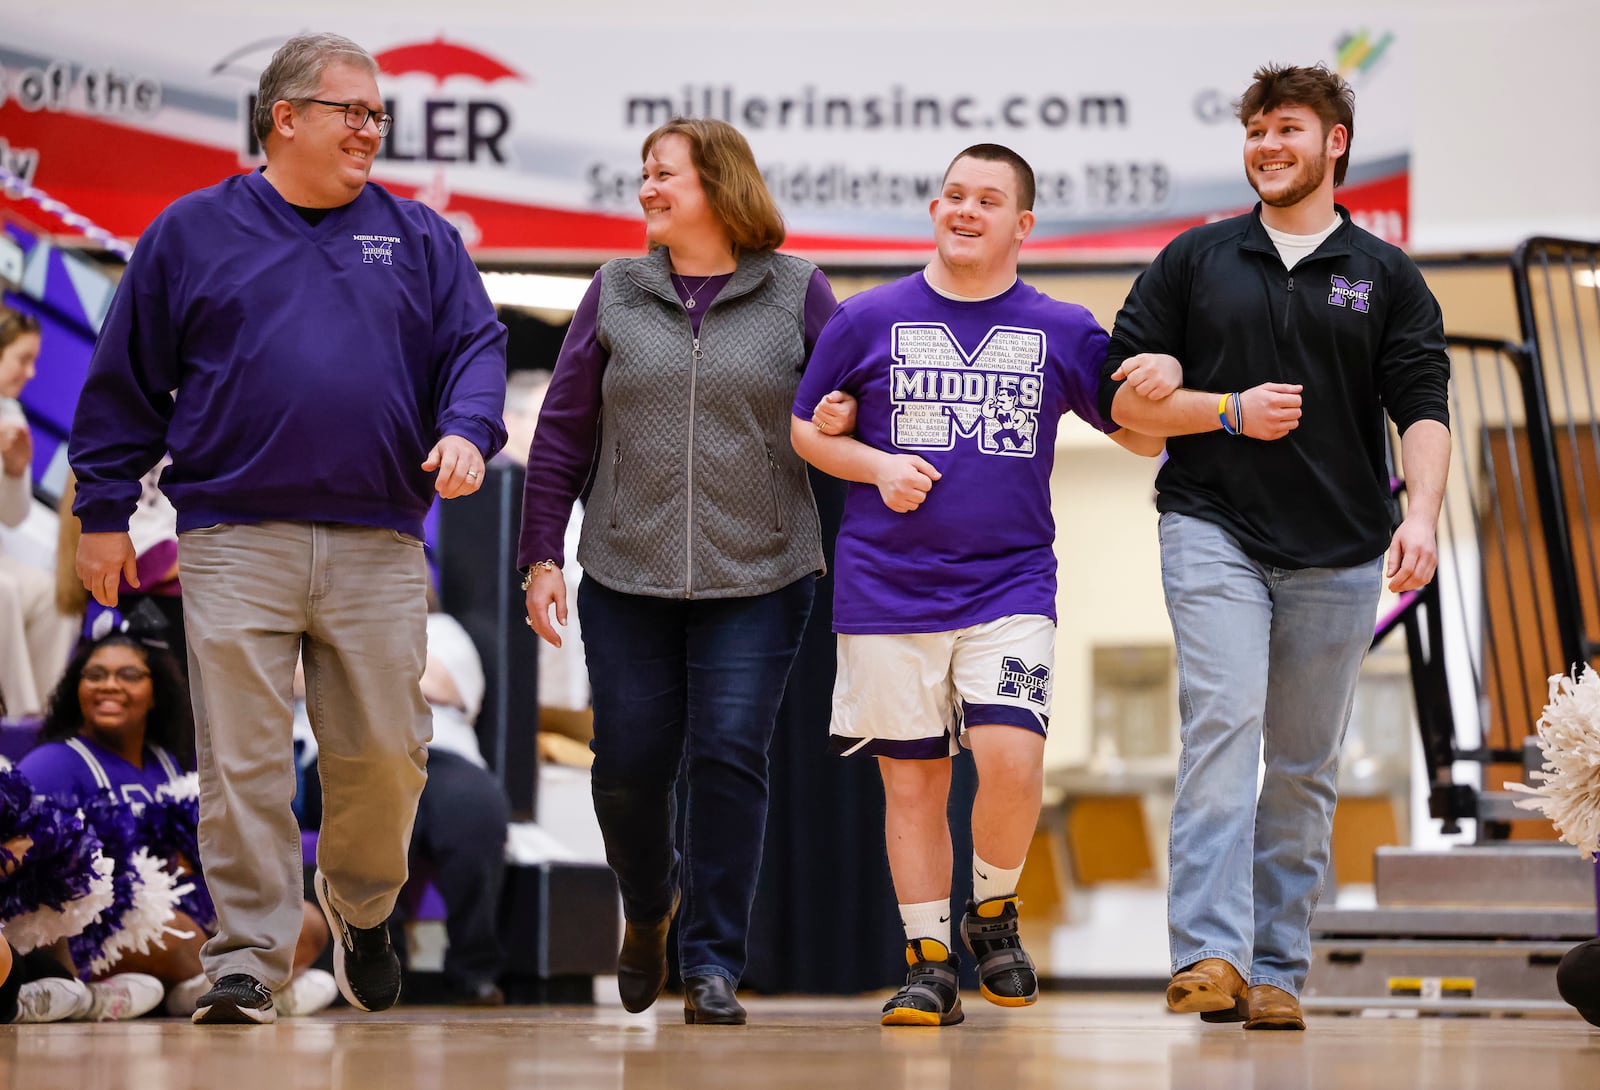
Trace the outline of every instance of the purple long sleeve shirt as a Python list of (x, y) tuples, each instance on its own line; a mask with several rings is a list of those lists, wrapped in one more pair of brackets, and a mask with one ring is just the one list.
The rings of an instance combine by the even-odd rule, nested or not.
[(433, 479), (420, 465), (441, 436), (458, 434), (489, 457), (504, 444), (505, 333), (456, 231), (432, 210), (369, 183), (355, 201), (308, 225), (257, 171), (187, 195), (163, 212), (142, 237), (101, 330), (74, 420), (68, 455), (79, 482), (75, 510), (86, 532), (123, 531), (138, 498), (140, 477), (170, 448), (173, 460), (161, 483), (178, 512), (178, 531), (227, 522), (321, 521), (385, 527), (418, 536), (434, 496)]
[[(548, 558), (565, 565), (564, 537), (573, 504), (583, 492), (594, 470), (601, 416), (601, 383), (609, 355), (598, 337), (598, 305), (601, 289), (601, 274), (597, 273), (573, 316), (537, 421), (537, 464), (530, 464), (519, 550), (521, 567)], [(819, 269), (811, 277), (805, 298), (804, 339), (807, 357), (837, 304), (827, 278)], [(690, 321), (705, 311), (727, 280), (724, 276), (695, 291), (696, 305)], [(682, 299), (685, 286), (677, 284)]]

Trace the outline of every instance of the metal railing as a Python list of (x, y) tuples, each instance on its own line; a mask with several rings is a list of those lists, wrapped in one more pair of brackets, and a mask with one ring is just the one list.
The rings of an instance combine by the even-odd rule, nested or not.
[[(1431, 586), (1401, 598), (1376, 627), (1375, 644), (1397, 628), (1405, 630), (1432, 813), (1452, 832), (1461, 818), (1480, 818), (1480, 839), (1504, 835), (1510, 811), (1495, 794), (1454, 780), (1455, 762), (1518, 763), (1548, 696), (1547, 678), (1600, 656), (1600, 441), (1600, 243), (1538, 238), (1519, 245), (1511, 261), (1523, 344), (1458, 335), (1448, 338), (1451, 361), (1452, 465), (1439, 523), (1440, 566)], [(1396, 497), (1404, 497), (1403, 465), (1396, 467)]]

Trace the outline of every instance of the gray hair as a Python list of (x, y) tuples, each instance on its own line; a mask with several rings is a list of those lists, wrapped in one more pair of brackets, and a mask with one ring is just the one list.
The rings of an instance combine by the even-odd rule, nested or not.
[(331, 64), (342, 64), (362, 69), (376, 76), (379, 66), (367, 51), (350, 39), (330, 32), (296, 36), (285, 42), (275, 53), (261, 74), (252, 119), (255, 136), (264, 146), (267, 136), (273, 131), (272, 108), (277, 101), (304, 99), (317, 94), (324, 69)]

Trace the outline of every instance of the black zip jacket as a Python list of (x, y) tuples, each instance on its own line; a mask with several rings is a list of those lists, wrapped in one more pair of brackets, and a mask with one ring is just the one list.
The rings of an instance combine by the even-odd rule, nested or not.
[(1288, 271), (1261, 223), (1259, 204), (1250, 214), (1190, 229), (1171, 242), (1138, 278), (1116, 320), (1100, 390), (1099, 407), (1108, 420), (1118, 384), (1109, 377), (1127, 357), (1143, 353), (1171, 354), (1182, 363), (1184, 388), (1222, 393), (1245, 390), (1264, 382), (1302, 383), (1302, 417), (1297, 429), (1272, 442), (1215, 432), (1172, 437), (1157, 482), (1157, 507), (1216, 522), (1233, 534), (1246, 554), (1265, 564), (1285, 568), (1353, 566), (1385, 552), (1399, 516), (1390, 494), (1383, 413), (1387, 412), (1401, 433), (1420, 419), (1448, 423), (1448, 360), (1439, 307), (1413, 262), (1402, 251), (1354, 225), (1346, 208), (1337, 208), (1345, 223)]

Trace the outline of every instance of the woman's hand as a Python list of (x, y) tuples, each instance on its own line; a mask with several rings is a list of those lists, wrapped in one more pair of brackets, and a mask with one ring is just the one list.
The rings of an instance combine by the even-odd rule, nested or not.
[(812, 421), (818, 430), (824, 434), (836, 436), (854, 434), (857, 415), (857, 401), (852, 395), (836, 389), (823, 397), (814, 410)]
[[(545, 567), (537, 570), (529, 581), (526, 596), (527, 624), (538, 636), (559, 649), (562, 645), (562, 640), (555, 626), (565, 627), (567, 623), (567, 590), (564, 576), (559, 568)], [(555, 624), (551, 621), (550, 610), (553, 605), (555, 610)]]

